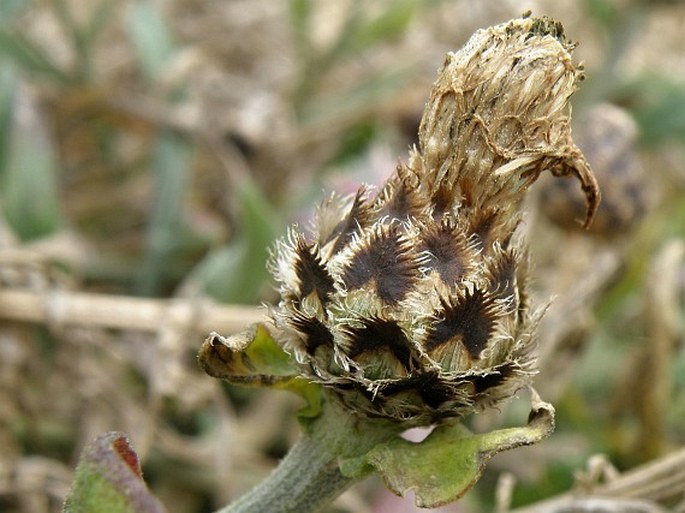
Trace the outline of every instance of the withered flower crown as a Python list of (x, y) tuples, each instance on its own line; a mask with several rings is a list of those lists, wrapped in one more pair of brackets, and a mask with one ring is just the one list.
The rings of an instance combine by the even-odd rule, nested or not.
[(555, 175), (575, 175), (580, 180), (588, 205), (586, 224), (590, 222), (599, 200), (599, 191), (588, 164), (571, 138), (567, 103), (582, 72), (571, 60), (573, 45), (565, 39), (560, 25), (545, 18), (523, 18), (477, 32), (460, 51), (448, 54), (427, 103), (420, 126), (419, 143), (375, 196), (364, 186), (351, 199), (333, 195), (320, 206), (312, 235), (306, 235), (295, 227), (275, 248), (270, 267), (279, 285), (281, 303), (270, 311), (277, 328), (283, 331), (283, 347), (294, 355), (306, 377), (329, 388), (345, 406), (369, 416), (395, 420), (408, 426), (435, 423), (465, 415), (504, 400), (529, 383), (536, 370), (534, 331), (537, 315), (528, 304), (526, 243), (516, 229), (521, 219), (521, 202), (528, 186), (546, 169)]

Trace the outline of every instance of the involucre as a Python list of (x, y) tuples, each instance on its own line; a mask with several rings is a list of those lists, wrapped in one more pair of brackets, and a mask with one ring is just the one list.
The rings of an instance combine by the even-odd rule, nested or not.
[(579, 177), (587, 202), (586, 226), (597, 207), (600, 193), (586, 160), (570, 138), (568, 103), (581, 74), (569, 55), (574, 46), (565, 39), (559, 24), (545, 18), (524, 18), (477, 32), (460, 51), (448, 54), (427, 103), (420, 126), (419, 143), (375, 196), (366, 186), (349, 199), (333, 195), (319, 207), (312, 234), (293, 226), (287, 238), (277, 243), (270, 266), (279, 287), (281, 302), (270, 310), (276, 327), (282, 331), (283, 348), (292, 353), (306, 377), (327, 387), (338, 401), (363, 415), (394, 420), (408, 426), (431, 424), (458, 418), (504, 400), (529, 383), (536, 371), (534, 331), (539, 314), (528, 303), (526, 241), (515, 229), (522, 219), (521, 204), (526, 189), (542, 172)]

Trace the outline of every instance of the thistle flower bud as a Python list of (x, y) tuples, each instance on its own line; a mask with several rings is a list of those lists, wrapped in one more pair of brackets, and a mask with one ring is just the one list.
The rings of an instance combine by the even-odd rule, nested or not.
[(408, 426), (435, 423), (465, 415), (504, 400), (529, 383), (536, 370), (533, 350), (536, 315), (528, 305), (525, 240), (514, 231), (521, 217), (520, 206), (525, 190), (546, 168), (554, 174), (578, 176), (587, 197), (587, 225), (600, 197), (590, 167), (570, 137), (567, 103), (581, 74), (569, 56), (573, 46), (566, 41), (560, 25), (545, 18), (523, 18), (477, 32), (460, 52), (448, 54), (425, 109), (419, 132), (419, 148), (412, 149), (408, 163), (400, 165), (375, 197), (365, 186), (352, 198), (329, 197), (318, 210), (313, 234), (307, 235), (292, 227), (288, 237), (277, 244), (270, 266), (279, 286), (282, 301), (270, 311), (276, 326), (283, 331), (283, 346), (294, 355), (305, 376), (329, 388), (345, 406), (369, 416), (394, 420)]

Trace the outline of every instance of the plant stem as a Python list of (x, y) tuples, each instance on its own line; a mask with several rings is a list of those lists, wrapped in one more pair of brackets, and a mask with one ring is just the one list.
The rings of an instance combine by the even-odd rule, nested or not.
[[(157, 332), (162, 324), (179, 323), (202, 335), (215, 331), (226, 334), (236, 333), (249, 324), (257, 322), (264, 322), (266, 318), (263, 311), (255, 306), (245, 305), (225, 305), (206, 300), (191, 299), (168, 300), (57, 290), (53, 292), (15, 288), (2, 288), (0, 292), (0, 320), (36, 323), (50, 323), (50, 327), (63, 328), (77, 326), (146, 331)], [(5, 263), (0, 256), (0, 266)]]
[(334, 401), (326, 401), (322, 414), (317, 418), (271, 474), (253, 489), (234, 503), (223, 508), (215, 513), (313, 513), (321, 510), (355, 482), (355, 479), (344, 476), (338, 466), (339, 459), (363, 454), (379, 443), (387, 440), (395, 435), (396, 429), (383, 422), (369, 423), (355, 417), (348, 411), (343, 411)]

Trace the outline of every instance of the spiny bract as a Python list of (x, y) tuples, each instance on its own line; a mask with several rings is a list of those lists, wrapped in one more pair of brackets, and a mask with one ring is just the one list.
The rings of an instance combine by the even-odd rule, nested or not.
[(526, 242), (515, 229), (521, 218), (520, 205), (525, 189), (546, 169), (557, 175), (575, 175), (580, 179), (588, 204), (587, 225), (600, 196), (590, 168), (571, 139), (566, 105), (579, 77), (560, 24), (546, 18), (523, 18), (477, 32), (460, 52), (448, 54), (425, 109), (419, 132), (419, 144), (375, 196), (364, 186), (350, 199), (333, 195), (320, 206), (312, 235), (306, 235), (295, 228), (276, 246), (270, 266), (280, 288), (281, 303), (270, 311), (276, 325), (283, 333), (283, 347), (294, 355), (305, 376), (328, 387), (345, 406), (369, 416), (391, 419), (408, 426), (429, 424), (463, 416), (508, 398), (530, 381), (536, 370), (533, 333), (537, 317), (526, 301)]

